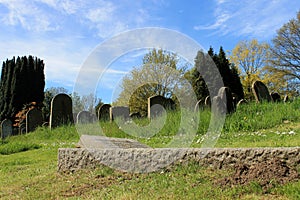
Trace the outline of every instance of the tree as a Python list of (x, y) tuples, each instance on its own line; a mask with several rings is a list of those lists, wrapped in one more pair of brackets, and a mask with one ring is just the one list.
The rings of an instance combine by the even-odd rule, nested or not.
[(286, 79), (288, 83), (287, 86), (287, 91), (293, 87), (299, 90), (300, 74), (300, 12), (298, 12), (296, 18), (291, 20), (285, 24), (277, 31), (277, 35), (275, 37), (272, 41), (273, 44), (271, 50), (271, 58), (270, 60), (271, 66), (267, 69), (271, 72)]
[(129, 105), (131, 112), (139, 112), (143, 116), (147, 116), (147, 99), (151, 96), (155, 95), (159, 95), (176, 100), (176, 98), (174, 95), (174, 91), (179, 89), (182, 87), (181, 82), (186, 68), (186, 64), (183, 64), (178, 68), (179, 59), (177, 55), (173, 53), (169, 53), (161, 49), (158, 50), (154, 49), (147, 53), (144, 57), (142, 66), (139, 68), (134, 68), (128, 75), (123, 78), (121, 86), (122, 90), (114, 105)]
[(51, 102), (54, 96), (56, 96), (58, 94), (63, 93), (67, 94), (68, 92), (69, 91), (65, 88), (61, 87), (49, 87), (51, 88), (47, 88), (44, 92), (44, 98), (42, 111), (43, 115), (45, 121), (49, 121), (51, 108)]
[[(211, 46), (207, 53), (211, 58), (218, 70), (213, 73), (208, 73), (214, 71), (211, 69), (203, 70), (203, 74), (200, 74), (199, 70), (195, 69), (201, 69), (205, 62), (209, 60), (203, 61), (204, 57), (203, 52), (199, 51), (195, 59), (195, 67), (191, 70), (191, 74), (189, 76), (195, 92), (197, 96), (198, 100), (204, 100), (206, 96), (211, 95), (216, 95), (217, 91), (218, 91), (220, 86), (214, 82), (216, 82), (214, 73), (220, 73), (224, 86), (229, 87), (233, 93), (235, 93), (238, 99), (244, 98), (244, 94), (239, 75), (235, 66), (229, 62), (224, 51), (221, 46), (218, 54), (214, 53), (214, 51)], [(214, 92), (215, 94), (208, 94), (213, 92), (209, 91), (208, 92), (208, 87), (205, 82), (206, 80), (215, 91)], [(205, 73), (205, 79), (202, 77)], [(209, 68), (213, 68), (212, 64)]]
[(260, 43), (255, 39), (254, 39), (250, 41), (242, 41), (237, 44), (231, 52), (230, 61), (236, 65), (241, 71), (241, 75), (243, 87), (244, 87), (244, 92), (247, 99), (252, 97), (251, 87), (253, 82), (262, 78), (260, 73), (263, 68), (267, 66), (267, 63), (269, 59), (270, 55), (269, 45), (266, 43)]
[(22, 110), (24, 106), (33, 103), (37, 107), (41, 106), (44, 99), (44, 88), (45, 84), (44, 67), (44, 61), (32, 56), (25, 57), (17, 57), (17, 59), (14, 58), (10, 60), (7, 59), (6, 62), (3, 62), (1, 78), (0, 87), (0, 110), (1, 108), (0, 116), (0, 120), (7, 118), (14, 121), (16, 118), (16, 114)]

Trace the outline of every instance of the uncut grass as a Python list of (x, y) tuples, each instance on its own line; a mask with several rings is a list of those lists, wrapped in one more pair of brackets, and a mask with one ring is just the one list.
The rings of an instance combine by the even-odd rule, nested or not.
[(0, 183), (1, 190), (0, 195), (0, 199), (225, 199), (242, 199), (250, 196), (254, 199), (268, 198), (275, 199), (297, 199), (298, 195), (297, 190), (300, 186), (300, 182), (291, 183), (287, 186), (277, 186), (267, 193), (263, 193), (259, 186), (254, 184), (243, 187), (237, 186), (233, 188), (227, 187), (222, 187), (215, 184), (215, 180), (230, 175), (231, 171), (225, 170), (219, 170), (208, 168), (203, 168), (194, 162), (183, 165), (177, 165), (165, 170), (154, 173), (144, 174), (134, 174), (118, 172), (106, 167), (97, 168), (96, 170), (82, 170), (75, 173), (67, 174), (59, 174), (56, 167), (57, 147), (48, 148), (42, 147), (41, 149), (18, 153), (7, 156), (0, 156), (0, 174), (3, 179)]
[[(57, 169), (57, 150), (61, 147), (74, 147), (80, 137), (75, 126), (65, 126), (50, 130), (46, 128), (40, 128), (34, 132), (24, 135), (10, 137), (0, 143), (0, 149), (16, 149), (8, 153), (0, 153), (0, 199), (116, 199), (299, 199), (300, 182), (293, 182), (283, 186), (277, 185), (267, 193), (263, 193), (259, 185), (253, 183), (248, 186), (222, 187), (215, 185), (214, 180), (229, 174), (228, 170), (213, 170), (209, 168), (204, 169), (193, 163), (183, 166), (176, 166), (170, 170), (147, 174), (128, 174), (114, 171), (106, 167), (102, 167), (95, 170), (84, 170), (71, 174), (58, 174)], [(242, 147), (265, 146), (299, 146), (300, 137), (299, 112), (299, 101), (288, 104), (272, 104), (264, 105), (251, 104), (241, 108), (235, 113), (227, 117), (222, 134), (217, 144), (218, 147)], [(178, 130), (180, 116), (176, 111), (167, 116), (167, 124), (156, 134), (150, 138), (137, 138), (149, 145), (163, 147)], [(117, 124), (100, 122), (106, 136), (136, 138), (130, 134), (125, 133)], [(200, 120), (197, 137), (204, 135), (207, 130), (210, 118), (210, 110), (205, 110), (200, 113)], [(18, 149), (19, 144), (27, 144), (33, 148)], [(281, 134), (275, 134), (281, 132), (295, 131), (295, 135)], [(143, 118), (139, 123), (145, 126), (150, 122)], [(192, 146), (199, 147), (202, 145), (195, 142)], [(264, 116), (272, 117), (272, 119), (264, 119)], [(230, 125), (235, 122), (238, 126)]]
[[(226, 116), (226, 118), (221, 135), (216, 146), (221, 147), (257, 147), (272, 146), (276, 147), (281, 146), (300, 146), (300, 134), (299, 126), (296, 124), (300, 122), (300, 98), (291, 103), (264, 103), (258, 104), (254, 102), (240, 106), (235, 113)], [(109, 137), (130, 138), (138, 140), (152, 147), (165, 147), (173, 139), (174, 135), (180, 133), (180, 121), (181, 115), (180, 111), (169, 111), (166, 117), (152, 119), (153, 122), (151, 131), (143, 130), (150, 124), (150, 120), (146, 118), (142, 119), (136, 119), (132, 122), (134, 125), (127, 124), (119, 126), (118, 123), (100, 122), (103, 131), (102, 134)], [(201, 143), (197, 143), (207, 132), (211, 118), (210, 109), (205, 109), (200, 111), (198, 129), (197, 134), (191, 146), (194, 147), (201, 147)], [(284, 132), (294, 131), (295, 135), (284, 135), (276, 134), (275, 131)], [(129, 129), (125, 131), (125, 126)], [(161, 124), (163, 121), (163, 127)], [(256, 132), (262, 132), (260, 134)]]

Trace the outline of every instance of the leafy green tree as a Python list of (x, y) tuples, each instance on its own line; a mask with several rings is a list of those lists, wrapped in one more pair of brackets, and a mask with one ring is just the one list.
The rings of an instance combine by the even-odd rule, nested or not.
[(68, 90), (62, 87), (49, 87), (51, 88), (47, 88), (44, 92), (44, 98), (42, 111), (43, 115), (45, 121), (49, 121), (51, 108), (51, 102), (54, 96), (55, 96), (60, 93), (64, 93), (67, 94), (68, 92)]
[(244, 92), (247, 99), (251, 99), (253, 97), (251, 87), (253, 82), (257, 80), (263, 80), (263, 76), (262, 72), (263, 68), (267, 66), (270, 55), (269, 45), (266, 43), (260, 43), (255, 39), (249, 41), (242, 41), (237, 44), (234, 48), (231, 53), (230, 60), (233, 63), (240, 69), (243, 88), (244, 88)]
[(296, 18), (292, 19), (287, 23), (282, 26), (277, 32), (277, 34), (272, 41), (273, 45), (272, 44), (271, 52), (270, 67), (267, 69), (276, 76), (279, 77), (283, 77), (286, 81), (286, 90), (290, 90), (294, 88), (299, 91), (300, 75), (300, 10), (297, 14)]
[(180, 89), (182, 85), (183, 76), (186, 70), (186, 64), (181, 61), (179, 67), (179, 59), (176, 54), (167, 52), (161, 49), (153, 49), (143, 57), (143, 65), (139, 68), (134, 68), (128, 75), (123, 78), (121, 86), (122, 90), (114, 105), (129, 105), (131, 112), (139, 112), (143, 116), (147, 116), (147, 99), (154, 95), (159, 95), (163, 96), (167, 98), (171, 98), (176, 101), (176, 98), (173, 92)]

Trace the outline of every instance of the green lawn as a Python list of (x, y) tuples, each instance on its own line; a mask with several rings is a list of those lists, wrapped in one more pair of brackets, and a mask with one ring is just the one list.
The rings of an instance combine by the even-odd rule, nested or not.
[[(72, 174), (61, 174), (57, 172), (57, 150), (61, 147), (74, 147), (78, 141), (79, 135), (74, 126), (63, 126), (51, 131), (47, 128), (41, 128), (29, 134), (11, 137), (1, 142), (0, 147), (0, 199), (134, 199), (300, 199), (300, 180), (284, 185), (276, 185), (266, 192), (255, 182), (245, 186), (224, 186), (216, 184), (216, 180), (226, 176), (230, 176), (233, 171), (226, 169), (218, 169), (204, 168), (194, 163), (174, 166), (170, 169), (148, 174), (133, 174), (118, 172), (106, 167), (100, 167), (95, 170), (82, 170)], [(254, 104), (246, 105), (238, 109), (237, 112), (227, 117), (222, 133), (216, 145), (218, 147), (263, 147), (300, 146), (300, 100), (287, 104)], [(100, 123), (105, 135), (113, 137), (125, 137), (137, 139), (153, 147), (163, 147), (177, 133), (179, 125), (177, 121), (179, 112), (169, 113), (167, 121), (163, 128), (150, 138), (138, 138), (123, 131), (117, 125), (104, 122)], [(201, 140), (207, 130), (210, 114), (209, 110), (203, 110), (201, 114), (198, 132), (191, 146), (196, 147), (201, 147)], [(145, 119), (136, 122), (144, 126), (150, 122)]]

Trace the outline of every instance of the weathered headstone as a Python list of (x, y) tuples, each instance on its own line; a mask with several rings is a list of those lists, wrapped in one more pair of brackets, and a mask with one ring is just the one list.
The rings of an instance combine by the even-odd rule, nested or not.
[(77, 120), (77, 117), (78, 113), (72, 113), (74, 122), (78, 121)]
[(233, 99), (231, 91), (229, 87), (221, 87), (219, 90), (218, 95), (225, 104), (226, 106), (226, 113), (233, 113), (235, 111), (234, 102), (233, 104)]
[(80, 124), (85, 124), (94, 123), (96, 120), (96, 116), (92, 113), (88, 111), (82, 111), (77, 114), (76, 122)]
[(110, 149), (115, 148), (127, 149), (132, 148), (150, 148), (150, 147), (137, 141), (132, 139), (120, 138), (115, 138), (102, 136), (88, 135), (81, 135), (80, 140), (78, 144), (78, 147), (85, 148), (95, 148), (99, 149), (102, 148), (102, 149), (106, 148)]
[(285, 95), (283, 100), (285, 104), (286, 103), (289, 102), (289, 96), (287, 95)]
[(49, 122), (44, 122), (42, 125), (42, 127), (49, 127)]
[(141, 118), (141, 114), (138, 112), (133, 112), (135, 113), (130, 113), (130, 118), (137, 119), (137, 118)]
[(248, 103), (247, 100), (243, 99), (242, 99), (237, 103), (237, 107), (241, 106), (239, 105), (247, 104)]
[(207, 96), (205, 99), (205, 104), (207, 107), (211, 107), (211, 101), (210, 96)]
[(276, 102), (280, 102), (281, 101), (281, 97), (279, 93), (275, 92), (273, 92), (269, 95), (271, 95), (273, 101)]
[(194, 112), (196, 112), (203, 109), (204, 107), (204, 101), (203, 100), (199, 100), (199, 102), (198, 100), (194, 108)]
[(158, 96), (153, 96), (148, 98), (148, 118), (156, 117), (157, 116), (161, 115), (164, 109), (167, 110), (174, 110), (175, 108), (175, 102), (171, 99), (163, 97), (164, 96), (156, 95)]
[(213, 96), (212, 103), (212, 112), (213, 112), (215, 116), (220, 115), (226, 114), (226, 105), (224, 101), (222, 100), (220, 96), (215, 96), (214, 98)]
[(74, 122), (72, 111), (72, 101), (71, 97), (65, 94), (58, 94), (52, 99), (51, 104), (50, 123), (50, 128), (54, 128), (65, 124), (73, 124)]
[(129, 117), (130, 112), (129, 107), (125, 106), (112, 106), (114, 107), (110, 107), (110, 120), (112, 121), (117, 118), (121, 118), (122, 120), (126, 121), (130, 118)]
[(8, 119), (6, 119), (2, 121), (1, 124), (1, 138), (4, 139), (7, 137), (12, 135), (13, 131), (12, 125), (12, 121)]
[(43, 116), (41, 111), (36, 108), (35, 108), (31, 110), (29, 110), (26, 114), (26, 133), (28, 133), (34, 131), (35, 129), (43, 124)]
[(270, 102), (272, 101), (272, 97), (271, 97), (267, 87), (266, 88), (265, 84), (260, 81), (255, 81), (252, 85), (252, 91), (255, 97), (257, 103), (265, 101)]
[(110, 120), (110, 109), (111, 105), (109, 104), (104, 104), (99, 108), (98, 113), (98, 118), (99, 122), (101, 120), (106, 121)]

